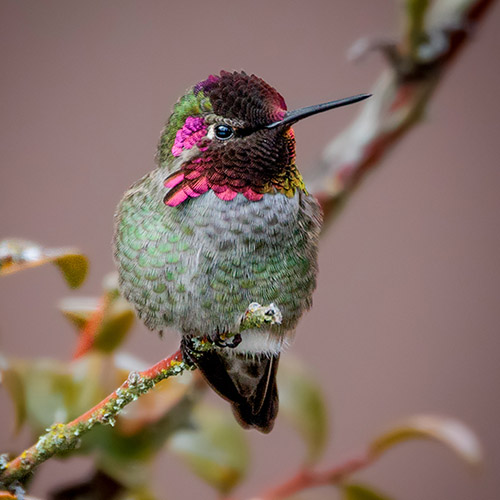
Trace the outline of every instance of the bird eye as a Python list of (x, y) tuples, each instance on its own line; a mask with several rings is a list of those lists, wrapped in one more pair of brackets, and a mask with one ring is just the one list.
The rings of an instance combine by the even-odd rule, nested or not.
[(228, 139), (232, 137), (234, 133), (233, 128), (227, 125), (221, 124), (222, 125), (218, 125), (215, 129), (215, 134), (218, 139), (224, 140)]

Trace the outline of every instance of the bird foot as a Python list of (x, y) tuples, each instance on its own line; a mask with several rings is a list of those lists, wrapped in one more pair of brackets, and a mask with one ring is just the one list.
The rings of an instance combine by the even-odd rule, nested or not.
[(221, 348), (230, 348), (232, 349), (237, 347), (241, 343), (242, 339), (241, 334), (237, 334), (229, 336), (224, 333), (217, 333), (216, 337), (213, 340), (214, 344)]

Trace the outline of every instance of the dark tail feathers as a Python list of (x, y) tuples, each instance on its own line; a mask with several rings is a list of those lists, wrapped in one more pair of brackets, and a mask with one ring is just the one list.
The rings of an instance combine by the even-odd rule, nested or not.
[(279, 404), (276, 378), (279, 356), (261, 356), (251, 357), (244, 354), (236, 353), (229, 348), (214, 349), (209, 351), (193, 353), (187, 344), (183, 342), (183, 354), (199, 368), (209, 385), (221, 396), (229, 401), (232, 405), (233, 412), (240, 425), (246, 428), (253, 427), (266, 434), (272, 430), (278, 411)]

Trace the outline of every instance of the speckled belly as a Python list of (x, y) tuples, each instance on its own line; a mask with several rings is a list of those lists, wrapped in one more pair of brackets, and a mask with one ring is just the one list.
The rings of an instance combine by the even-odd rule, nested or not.
[(163, 184), (164, 172), (155, 171), (131, 189), (120, 205), (116, 221), (115, 256), (119, 271), (122, 294), (136, 307), (138, 314), (150, 329), (161, 330), (170, 325), (186, 335), (211, 335), (217, 332), (235, 331), (240, 317), (252, 301), (267, 304), (274, 302), (280, 309), (283, 316), (282, 326), (272, 327), (277, 335), (293, 330), (301, 314), (310, 307), (317, 269), (317, 245), (320, 223), (319, 209), (315, 199), (300, 192), (290, 199), (281, 194), (265, 195), (261, 201), (251, 202), (240, 194), (231, 201), (220, 200), (210, 191), (199, 197), (188, 200), (177, 207), (168, 207), (163, 204), (164, 189)]

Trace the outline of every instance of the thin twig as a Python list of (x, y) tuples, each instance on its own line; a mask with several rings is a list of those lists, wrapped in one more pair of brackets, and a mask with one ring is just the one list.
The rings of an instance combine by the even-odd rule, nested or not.
[(17, 497), (13, 494), (7, 491), (3, 490), (1, 491), (0, 492), (0, 500), (17, 500)]
[(376, 456), (369, 449), (356, 456), (330, 469), (323, 471), (313, 471), (309, 469), (304, 469), (300, 471), (294, 476), (280, 484), (269, 489), (252, 500), (278, 500), (286, 498), (296, 493), (309, 488), (327, 485), (334, 485), (339, 483), (352, 474), (368, 466), (375, 460)]
[[(91, 409), (74, 420), (66, 424), (59, 423), (52, 426), (38, 440), (36, 444), (32, 446), (12, 461), (6, 463), (0, 462), (0, 486), (7, 487), (14, 481), (22, 478), (38, 465), (59, 452), (71, 449), (77, 446), (80, 436), (89, 431), (98, 423), (114, 425), (116, 416), (125, 406), (150, 390), (159, 382), (171, 376), (180, 375), (184, 370), (194, 368), (183, 360), (182, 353), (179, 349), (176, 353), (142, 372), (131, 372), (126, 380), (120, 387)], [(281, 322), (281, 311), (273, 304), (263, 306), (257, 303), (252, 303), (241, 317), (239, 331), (275, 324)], [(197, 348), (201, 349), (214, 347), (209, 339), (199, 339), (197, 343)], [(102, 322), (104, 314), (98, 314)]]
[[(391, 61), (392, 68), (383, 75), (372, 90), (373, 95), (366, 103), (358, 116), (349, 127), (326, 147), (323, 158), (308, 184), (312, 193), (317, 197), (323, 209), (325, 221), (330, 221), (339, 213), (347, 198), (367, 175), (421, 118), (422, 114), (449, 64), (457, 55), (475, 31), (475, 27), (496, 0), (469, 0), (469, 7), (460, 10), (457, 2), (443, 0), (433, 3), (427, 14), (427, 22), (413, 23), (426, 31), (419, 37), (413, 29), (403, 42), (392, 48), (398, 51), (397, 61)], [(425, 41), (416, 47), (420, 38)]]
[(183, 361), (181, 352), (177, 351), (176, 353), (142, 372), (131, 372), (126, 380), (120, 387), (91, 409), (76, 419), (66, 424), (54, 424), (47, 432), (38, 439), (37, 443), (26, 450), (15, 459), (2, 466), (3, 470), (0, 475), (0, 483), (6, 488), (13, 482), (22, 478), (38, 465), (59, 452), (77, 447), (80, 436), (92, 429), (97, 423), (114, 425), (116, 415), (128, 404), (147, 392), (159, 382), (171, 376), (178, 375), (190, 367)]
[(112, 299), (109, 292), (105, 292), (100, 299), (97, 308), (92, 313), (82, 329), (80, 330), (77, 345), (72, 359), (78, 359), (89, 351), (92, 347), (95, 341), (96, 337), (111, 303)]

